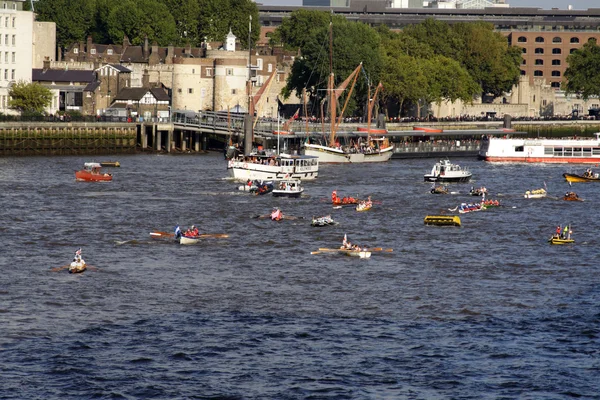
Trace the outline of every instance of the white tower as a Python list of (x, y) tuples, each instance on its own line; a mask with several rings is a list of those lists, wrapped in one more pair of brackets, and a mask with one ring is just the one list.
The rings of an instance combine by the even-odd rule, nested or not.
[(225, 46), (225, 50), (228, 51), (234, 52), (235, 51), (235, 47), (236, 37), (232, 32), (230, 27), (230, 30), (226, 37)]

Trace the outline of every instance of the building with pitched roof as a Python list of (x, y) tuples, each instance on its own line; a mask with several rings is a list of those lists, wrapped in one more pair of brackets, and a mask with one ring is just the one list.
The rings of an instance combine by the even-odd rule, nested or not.
[[(264, 94), (257, 115), (272, 117), (276, 116), (276, 97), (284, 85), (289, 68), (284, 68), (280, 62), (283, 58), (281, 53), (277, 54), (261, 48), (254, 50), (248, 66), (249, 51), (238, 49), (239, 45), (231, 30), (223, 43), (203, 43), (201, 48), (149, 45), (147, 39), (142, 46), (132, 46), (126, 36), (122, 45), (95, 45), (90, 37), (87, 41), (74, 44), (66, 50), (60, 61), (53, 63), (54, 68), (77, 68), (90, 69), (94, 65), (108, 63), (114, 66), (120, 65), (130, 71), (128, 87), (142, 88), (163, 87), (171, 98), (170, 106), (174, 109), (195, 111), (206, 110), (217, 111), (239, 106), (247, 108), (248, 97), (246, 93), (246, 84), (250, 72), (253, 94), (260, 90), (273, 72), (277, 72), (269, 89)], [(110, 95), (104, 91), (102, 99), (115, 98), (115, 90), (125, 88), (121, 86), (112, 88)], [(104, 100), (97, 110), (101, 113), (110, 107)], [(108, 85), (101, 85), (103, 91)]]

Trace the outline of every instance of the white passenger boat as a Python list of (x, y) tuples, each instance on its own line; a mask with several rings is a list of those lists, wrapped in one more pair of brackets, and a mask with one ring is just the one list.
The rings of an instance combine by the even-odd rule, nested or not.
[(319, 167), (319, 159), (315, 157), (303, 155), (293, 155), (281, 154), (276, 156), (256, 155), (242, 156), (229, 160), (227, 167), (230, 177), (237, 181), (246, 182), (249, 180), (270, 181), (275, 181), (288, 179), (309, 180), (313, 180), (318, 177)]
[(472, 173), (456, 164), (452, 164), (449, 160), (445, 159), (446, 160), (441, 160), (434, 165), (430, 173), (424, 175), (424, 180), (427, 182), (466, 182), (470, 180), (472, 176)]
[(278, 182), (272, 191), (273, 197), (284, 197), (297, 198), (301, 196), (304, 190), (300, 180), (283, 180)]
[(479, 158), (493, 162), (518, 162), (541, 163), (591, 163), (595, 164), (600, 163), (600, 132), (597, 132), (594, 138), (566, 138), (558, 139), (516, 138), (484, 137), (479, 153)]

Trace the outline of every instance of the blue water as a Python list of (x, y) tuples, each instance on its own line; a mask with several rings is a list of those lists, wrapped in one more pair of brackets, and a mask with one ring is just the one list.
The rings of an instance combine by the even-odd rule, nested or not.
[[(143, 155), (118, 156), (122, 167), (113, 169), (113, 183), (82, 183), (74, 181), (74, 171), (92, 157), (0, 158), (1, 221), (0, 230), (0, 399), (142, 398), (265, 399), (527, 399), (600, 398), (600, 279), (598, 259), (600, 185), (593, 183), (566, 185), (562, 172), (583, 172), (584, 166), (508, 164), (491, 164), (471, 159), (453, 160), (473, 171), (473, 184), (450, 184), (450, 195), (431, 195), (423, 177), (436, 160), (395, 160), (380, 165), (322, 165), (319, 180), (305, 184), (305, 196), (297, 200), (245, 194), (226, 178), (226, 164), (220, 153), (199, 156)], [(504, 207), (463, 215), (461, 228), (424, 226), (424, 215), (442, 213), (474, 198), (467, 195), (471, 185), (485, 185)], [(150, 231), (171, 231), (175, 224), (199, 226), (201, 233), (229, 233), (229, 239), (208, 239), (193, 247), (150, 238)], [(334, 254), (309, 254), (320, 247), (339, 247), (344, 234), (355, 243), (394, 249), (392, 253), (375, 253), (367, 261)], [(372, 196), (376, 204), (370, 212), (358, 213), (351, 208), (333, 210), (329, 201), (333, 188), (341, 195)], [(573, 224), (574, 246), (550, 246), (546, 241), (558, 225)], [(68, 264), (79, 246), (92, 269), (75, 275), (50, 270)], [(299, 220), (277, 222), (253, 217), (268, 214), (275, 205)], [(340, 225), (320, 228), (310, 227), (310, 216), (331, 214)], [(548, 199), (523, 199), (524, 191), (548, 186)], [(558, 201), (567, 189), (576, 191), (585, 202)]]

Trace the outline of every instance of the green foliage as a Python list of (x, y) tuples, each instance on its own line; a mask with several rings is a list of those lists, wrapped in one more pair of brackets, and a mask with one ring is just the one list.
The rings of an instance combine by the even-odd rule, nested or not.
[(52, 101), (52, 94), (49, 89), (37, 83), (28, 83), (24, 81), (19, 81), (10, 88), (9, 93), (9, 107), (18, 110), (23, 114), (42, 113), (46, 107), (50, 105)]
[(595, 40), (591, 39), (580, 48), (569, 55), (567, 59), (569, 66), (564, 73), (564, 77), (568, 79), (564, 89), (568, 95), (572, 93), (579, 95), (585, 100), (594, 96), (600, 96), (600, 49)]
[(163, 46), (174, 44), (177, 40), (177, 34), (175, 22), (167, 7), (162, 3), (157, 0), (123, 0), (110, 11), (107, 22), (108, 32), (111, 39), (115, 44), (121, 42), (125, 34), (133, 45), (143, 45), (146, 36), (151, 43), (155, 42)]
[(175, 21), (178, 39), (175, 44), (182, 45), (189, 43), (193, 46), (197, 46), (202, 42), (198, 29), (198, 18), (200, 11), (199, 5), (197, 0), (159, 0), (166, 5)]
[(437, 55), (441, 55), (449, 58), (456, 59), (461, 45), (461, 40), (448, 23), (430, 18), (419, 24), (408, 26), (403, 30), (403, 34), (413, 38), (413, 47), (417, 44), (421, 48), (426, 44)]
[(453, 102), (460, 99), (465, 102), (472, 102), (473, 97), (481, 92), (481, 88), (473, 79), (465, 69), (456, 61), (444, 56), (437, 56), (430, 59), (422, 61), (422, 68), (427, 79), (427, 92), (424, 98), (429, 102), (440, 102), (445, 100)]
[(493, 30), (493, 24), (480, 22), (476, 23), (459, 23), (452, 26), (459, 45), (455, 52), (457, 59), (467, 70), (473, 79), (480, 84), (484, 94), (492, 94), (497, 97), (510, 90), (518, 81), (520, 74), (521, 49), (517, 47), (509, 47), (507, 40), (503, 35)]
[(69, 47), (74, 43), (86, 39), (95, 23), (96, 7), (96, 0), (38, 0), (35, 4), (36, 19), (39, 21), (51, 21), (56, 23), (57, 44), (62, 47)]
[(336, 26), (346, 21), (344, 17), (337, 15), (332, 15), (326, 12), (320, 11), (300, 9), (292, 12), (288, 18), (283, 19), (282, 23), (276, 30), (271, 37), (270, 44), (274, 46), (283, 45), (285, 49), (292, 50), (303, 49), (313, 31), (327, 29), (331, 20)]
[(248, 17), (252, 16), (251, 27), (251, 37), (252, 43), (256, 43), (260, 36), (260, 29), (258, 9), (257, 4), (250, 0), (197, 0), (199, 5), (200, 12), (198, 18), (199, 25), (198, 32), (200, 39), (206, 37), (208, 41), (224, 41), (230, 29), (234, 35), (238, 38), (243, 48), (248, 48), (248, 37), (250, 21)]

